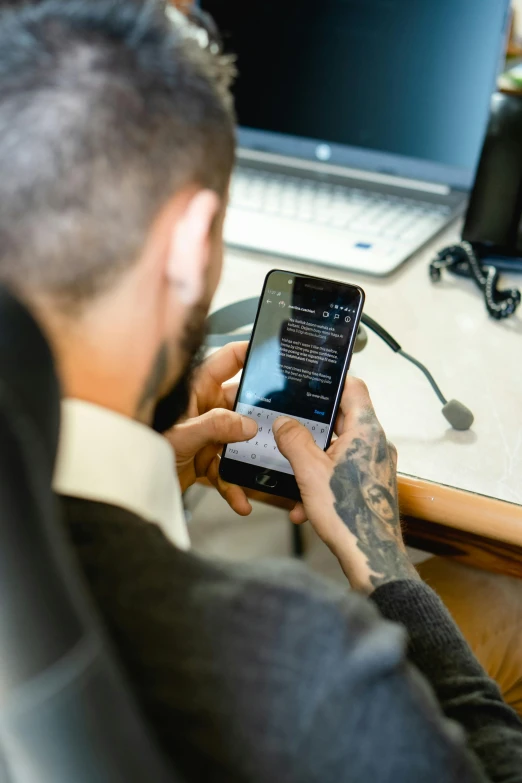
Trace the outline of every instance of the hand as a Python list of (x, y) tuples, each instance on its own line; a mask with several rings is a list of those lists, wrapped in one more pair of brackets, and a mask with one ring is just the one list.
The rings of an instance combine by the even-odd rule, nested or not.
[(298, 525), (308, 518), (318, 534), (338, 558), (344, 571), (354, 588), (370, 594), (379, 585), (393, 580), (419, 578), (407, 555), (402, 537), (398, 508), (396, 472), (397, 456), (395, 448), (389, 444), (376, 416), (365, 383), (349, 376), (346, 382), (335, 430), (338, 436), (326, 453), (317, 447), (307, 429), (294, 420), (281, 417), (274, 422), (273, 431), (279, 449), (292, 465), (302, 497), (302, 504), (298, 504), (291, 513), (291, 520)]
[(243, 516), (250, 514), (252, 509), (243, 489), (223, 481), (219, 475), (219, 457), (224, 444), (243, 441), (255, 436), (257, 429), (255, 422), (232, 411), (237, 392), (238, 384), (228, 383), (244, 366), (248, 342), (231, 344), (211, 355), (201, 366), (195, 376), (187, 415), (183, 422), (170, 429), (165, 435), (175, 449), (177, 470), (183, 493), (199, 478), (206, 478), (213, 484), (235, 512)]
[(210, 355), (200, 366), (195, 373), (192, 385), (191, 395), (187, 412), (187, 418), (197, 417), (217, 408), (232, 410), (236, 399), (239, 383), (230, 381), (244, 368), (248, 346), (248, 341), (242, 341), (229, 344)]

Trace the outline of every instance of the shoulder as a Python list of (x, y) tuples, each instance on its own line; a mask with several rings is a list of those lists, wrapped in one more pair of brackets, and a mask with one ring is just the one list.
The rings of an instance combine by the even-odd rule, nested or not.
[(318, 664), (321, 668), (320, 677), (323, 681), (328, 679), (324, 668), (330, 666), (334, 674), (340, 674), (349, 661), (355, 675), (359, 661), (365, 670), (375, 657), (379, 658), (378, 668), (393, 668), (404, 655), (405, 637), (402, 628), (384, 621), (371, 602), (352, 591), (347, 583), (345, 589), (312, 572), (303, 562), (287, 559), (233, 564), (213, 564), (214, 575), (211, 604), (219, 608), (219, 613), (235, 617), (250, 628), (253, 645), (259, 645), (270, 654), (274, 650), (277, 657), (287, 656), (294, 669), (310, 670)]
[(154, 637), (164, 634), (187, 640), (211, 640), (215, 652), (223, 646), (232, 657), (286, 656), (307, 666), (316, 658), (344, 658), (349, 650), (368, 659), (369, 650), (379, 650), (382, 659), (388, 657), (395, 663), (403, 654), (404, 643), (402, 630), (382, 620), (372, 603), (350, 591), (348, 584), (345, 589), (314, 574), (301, 562), (288, 559), (242, 563), (231, 563), (203, 557), (176, 549), (156, 526), (140, 519), (127, 511), (103, 504), (65, 498), (62, 502), (70, 534), (90, 584), (100, 604), (117, 616), (118, 623), (136, 624), (154, 631)]
[[(218, 757), (225, 766), (233, 759), (234, 769), (238, 764), (238, 746), (247, 772), (244, 777), (252, 780), (258, 766), (300, 770), (298, 777), (280, 775), (280, 779), (322, 779), (310, 774), (312, 767), (322, 768), (322, 753), (334, 736), (336, 749), (343, 745), (371, 687), (400, 666), (404, 658), (404, 637), (401, 628), (383, 621), (369, 601), (310, 572), (303, 564), (289, 560), (229, 564), (175, 549), (157, 527), (116, 509), (93, 508), (97, 504), (64, 502), (70, 533), (94, 597), (123, 662), (149, 716), (170, 749), (190, 753), (182, 739), (195, 730), (201, 748), (212, 748), (212, 764)], [(349, 742), (340, 755), (356, 747)], [(225, 737), (221, 729), (224, 720), (228, 728)]]

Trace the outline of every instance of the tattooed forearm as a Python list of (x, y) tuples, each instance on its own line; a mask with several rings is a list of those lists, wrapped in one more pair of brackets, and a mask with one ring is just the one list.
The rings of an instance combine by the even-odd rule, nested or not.
[(369, 572), (368, 580), (374, 588), (391, 580), (417, 577), (417, 573), (409, 561), (402, 540), (398, 507), (395, 467), (386, 438), (375, 419), (373, 423), (361, 416), (360, 425), (366, 425), (363, 437), (354, 439), (351, 445), (335, 468), (330, 485), (335, 498), (335, 511), (356, 538), (358, 547), (365, 556)]

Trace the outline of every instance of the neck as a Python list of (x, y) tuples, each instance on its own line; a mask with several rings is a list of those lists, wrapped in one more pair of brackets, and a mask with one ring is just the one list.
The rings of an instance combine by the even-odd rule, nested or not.
[[(73, 317), (62, 315), (48, 303), (39, 302), (35, 309), (38, 319), (46, 332), (53, 349), (64, 396), (90, 402), (147, 424), (151, 423), (155, 402), (150, 385), (149, 378), (156, 361), (161, 330), (154, 301), (148, 303), (146, 289), (137, 301), (129, 303), (128, 297), (115, 293)], [(142, 404), (147, 389), (147, 405)]]
[(116, 352), (110, 350), (110, 346), (106, 345), (101, 353), (98, 346), (92, 344), (87, 340), (68, 340), (67, 349), (58, 351), (59, 373), (63, 383), (64, 396), (89, 402), (107, 408), (130, 418), (143, 418), (144, 423), (150, 423), (151, 412), (142, 417), (139, 402), (142, 390), (144, 373), (140, 372), (132, 352), (124, 352), (120, 350)]

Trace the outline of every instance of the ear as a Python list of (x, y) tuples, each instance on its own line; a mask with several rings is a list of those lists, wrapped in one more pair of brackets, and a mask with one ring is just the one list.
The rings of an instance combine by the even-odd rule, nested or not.
[(176, 287), (179, 298), (184, 305), (191, 306), (199, 302), (205, 289), (205, 276), (212, 252), (212, 231), (221, 203), (217, 194), (210, 190), (200, 190), (189, 199), (181, 212), (172, 224), (171, 238), (166, 267), (167, 278), (172, 285)]

